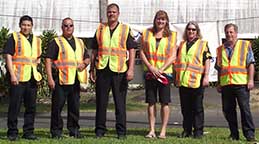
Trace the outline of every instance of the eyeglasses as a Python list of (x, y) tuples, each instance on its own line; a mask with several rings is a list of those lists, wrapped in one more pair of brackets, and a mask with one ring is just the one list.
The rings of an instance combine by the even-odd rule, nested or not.
[(194, 28), (187, 28), (188, 31), (196, 31), (196, 29)]
[(69, 25), (64, 24), (63, 26), (67, 28), (69, 27), (73, 27), (73, 24)]

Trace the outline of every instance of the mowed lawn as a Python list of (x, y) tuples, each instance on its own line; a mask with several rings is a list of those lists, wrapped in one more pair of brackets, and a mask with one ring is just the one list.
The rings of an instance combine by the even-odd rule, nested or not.
[[(25, 140), (21, 138), (21, 133), (18, 140), (14, 142), (9, 141), (6, 136), (6, 129), (0, 129), (0, 144), (18, 143), (21, 144), (122, 144), (120, 143), (127, 144), (162, 144), (160, 143), (167, 144), (244, 144), (248, 143), (249, 144), (241, 134), (241, 139), (238, 141), (233, 141), (228, 139), (229, 132), (227, 128), (205, 128), (205, 134), (202, 139), (184, 138), (180, 138), (178, 137), (182, 130), (181, 128), (169, 128), (167, 134), (167, 139), (148, 139), (143, 136), (147, 133), (147, 129), (140, 128), (132, 129), (128, 129), (127, 139), (123, 140), (116, 139), (116, 133), (114, 129), (109, 129), (105, 137), (100, 139), (96, 139), (94, 133), (94, 129), (90, 128), (85, 128), (81, 130), (81, 134), (83, 138), (77, 139), (69, 137), (67, 131), (64, 132), (64, 137), (61, 139), (51, 139), (50, 136), (49, 129), (35, 129), (35, 133), (39, 138), (39, 140), (33, 141)], [(259, 128), (256, 131), (257, 139), (259, 136)]]

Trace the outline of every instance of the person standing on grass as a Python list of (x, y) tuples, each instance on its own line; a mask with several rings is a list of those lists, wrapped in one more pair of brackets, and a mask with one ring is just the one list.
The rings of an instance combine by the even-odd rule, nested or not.
[(51, 120), (50, 132), (53, 138), (62, 138), (63, 121), (61, 115), (62, 109), (67, 98), (67, 105), (68, 110), (67, 115), (67, 127), (69, 131), (69, 136), (77, 138), (80, 138), (80, 134), (79, 129), (80, 127), (78, 122), (79, 120), (80, 91), (80, 83), (87, 83), (87, 73), (86, 68), (90, 61), (90, 57), (84, 44), (82, 40), (77, 38), (73, 36), (74, 28), (74, 24), (71, 18), (68, 17), (62, 20), (62, 35), (54, 39), (48, 46), (46, 53), (46, 70), (47, 74), (48, 84), (53, 93), (52, 94)]
[(250, 111), (250, 90), (254, 88), (254, 65), (255, 61), (251, 45), (249, 41), (237, 39), (238, 27), (234, 24), (230, 23), (230, 24), (225, 25), (224, 32), (225, 30), (226, 41), (222, 45), (217, 48), (217, 55), (215, 68), (218, 70), (218, 84), (217, 89), (222, 95), (222, 102), (223, 112), (229, 126), (230, 134), (229, 138), (233, 140), (239, 140), (239, 136), (236, 106), (238, 102), (240, 110), (241, 116), (241, 121), (243, 134), (248, 141), (256, 141), (255, 136), (255, 127), (253, 121), (252, 115)]
[[(142, 42), (140, 52), (140, 56), (144, 63), (145, 79), (145, 87), (146, 101), (148, 104), (148, 113), (149, 125), (150, 129), (148, 134), (144, 137), (149, 138), (156, 138), (155, 130), (156, 112), (157, 92), (159, 95), (159, 101), (161, 105), (161, 113), (162, 127), (160, 133), (158, 137), (163, 139), (166, 138), (166, 129), (169, 117), (170, 112), (169, 105), (168, 105), (171, 101), (170, 89), (170, 85), (172, 81), (173, 66), (172, 64), (176, 57), (176, 32), (170, 31), (169, 26), (169, 19), (167, 14), (164, 10), (159, 10), (155, 15), (153, 23), (153, 27), (145, 30), (142, 35)], [(166, 83), (160, 83), (157, 79), (164, 76), (165, 80), (170, 81)]]
[(118, 20), (120, 13), (118, 5), (114, 3), (107, 5), (107, 13), (108, 23), (100, 23), (95, 34), (91, 60), (90, 78), (96, 85), (95, 89), (96, 91), (96, 109), (95, 130), (96, 138), (100, 138), (104, 136), (107, 130), (106, 127), (106, 117), (108, 101), (109, 93), (110, 89), (112, 90), (115, 107), (116, 123), (116, 127), (117, 135), (118, 139), (122, 139), (126, 138), (126, 98), (128, 86), (128, 81), (132, 80), (134, 76), (135, 49), (137, 45), (130, 33), (130, 29), (128, 25), (120, 23)]
[[(204, 114), (203, 101), (204, 91), (205, 87), (209, 85), (209, 71), (211, 55), (209, 51), (207, 41), (202, 40), (201, 32), (198, 23), (190, 20), (186, 26), (184, 31), (183, 40), (180, 44), (178, 49), (176, 61), (174, 67), (176, 74), (175, 80), (176, 84), (179, 88), (181, 110), (183, 117), (183, 131), (180, 137), (189, 137), (193, 135), (194, 138), (202, 138), (203, 134), (204, 122)], [(194, 128), (192, 131), (192, 127)]]
[(5, 54), (8, 73), (10, 80), (10, 91), (7, 126), (8, 125), (7, 137), (10, 141), (14, 141), (18, 139), (17, 118), (19, 114), (21, 103), (23, 100), (25, 109), (24, 116), (23, 134), (22, 138), (30, 140), (36, 140), (37, 138), (34, 134), (34, 124), (36, 109), (36, 104), (37, 84), (42, 78), (41, 74), (37, 70), (37, 66), (40, 62), (41, 50), (41, 41), (39, 38), (32, 34), (33, 21), (31, 17), (27, 15), (25, 15), (20, 18), (19, 26), (20, 28), (20, 32), (14, 32), (8, 39), (3, 52)]

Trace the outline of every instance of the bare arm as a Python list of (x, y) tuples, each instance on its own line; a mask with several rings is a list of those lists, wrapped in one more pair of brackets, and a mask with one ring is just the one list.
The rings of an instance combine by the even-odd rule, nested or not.
[(10, 74), (11, 80), (11, 84), (16, 85), (20, 84), (19, 83), (19, 81), (18, 81), (13, 69), (12, 56), (13, 55), (7, 54), (5, 55), (7, 66), (7, 68)]
[(173, 48), (173, 52), (171, 56), (166, 60), (164, 65), (160, 68), (160, 73), (164, 73), (163, 72), (168, 66), (172, 65), (176, 58), (176, 48)]
[(210, 63), (210, 59), (206, 59), (204, 69), (204, 74), (202, 86), (208, 86), (209, 84), (209, 75)]
[(146, 57), (146, 54), (145, 56), (144, 52), (142, 47), (140, 50), (140, 57), (144, 63), (147, 67), (148, 69), (156, 78), (160, 76), (161, 75), (158, 69), (150, 64)]
[(52, 66), (51, 68), (52, 64), (52, 60), (50, 58), (46, 58), (45, 66), (46, 68), (47, 77), (48, 81), (48, 86), (49, 84), (50, 89), (54, 89), (55, 87), (55, 83), (52, 76)]
[(132, 48), (128, 50), (129, 52), (128, 68), (126, 75), (127, 73), (127, 80), (129, 81), (133, 79), (134, 78), (134, 74), (135, 60), (135, 50), (136, 49)]
[(91, 81), (95, 83), (96, 78), (95, 73), (95, 62), (97, 54), (97, 50), (93, 49), (92, 52), (91, 57), (90, 72), (90, 77)]
[(255, 72), (254, 64), (249, 64), (248, 69), (248, 81), (247, 88), (250, 90), (254, 88), (254, 70)]

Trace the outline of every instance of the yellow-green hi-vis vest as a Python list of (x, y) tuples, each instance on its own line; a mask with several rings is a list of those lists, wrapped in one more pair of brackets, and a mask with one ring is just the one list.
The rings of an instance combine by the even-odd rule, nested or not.
[(248, 41), (242, 40), (238, 40), (233, 50), (233, 53), (229, 61), (227, 54), (226, 49), (223, 44), (221, 46), (217, 48), (217, 64), (219, 68), (220, 66), (220, 84), (221, 86), (230, 85), (244, 85), (248, 83), (248, 71), (246, 63), (247, 56), (250, 42)]
[(111, 71), (115, 72), (122, 73), (126, 71), (128, 67), (126, 62), (127, 60), (127, 48), (126, 43), (129, 32), (129, 26), (120, 23), (115, 30), (112, 35), (112, 38), (110, 35), (110, 31), (109, 26), (105, 23), (100, 23), (98, 27), (96, 35), (97, 40), (98, 44), (98, 51), (96, 64), (96, 68), (100, 70), (106, 68), (106, 67), (109, 62), (109, 67)]
[(39, 60), (41, 53), (41, 40), (35, 36), (33, 34), (32, 43), (31, 45), (30, 43), (24, 35), (19, 32), (15, 32), (14, 31), (13, 36), (15, 43), (15, 52), (13, 56), (12, 57), (13, 69), (18, 81), (21, 82), (26, 82), (30, 80), (31, 78), (31, 74), (33, 74), (33, 76), (36, 81), (40, 81), (42, 78), (41, 74), (37, 71), (37, 64), (41, 61)]
[(192, 88), (196, 88), (200, 87), (200, 82), (202, 75), (204, 71), (203, 60), (203, 54), (207, 46), (207, 41), (205, 41), (198, 39), (187, 52), (186, 45), (186, 41), (181, 42), (179, 49), (177, 58), (175, 64), (174, 68), (176, 72), (176, 83), (178, 86), (182, 86)]
[(71, 85), (75, 83), (76, 74), (77, 72), (77, 77), (81, 84), (82, 83), (88, 83), (87, 72), (86, 68), (82, 71), (80, 73), (77, 69), (78, 64), (83, 63), (83, 57), (85, 49), (84, 50), (84, 45), (82, 40), (75, 37), (74, 37), (76, 49), (74, 51), (73, 49), (68, 42), (63, 36), (61, 36), (56, 38), (55, 37), (55, 42), (56, 42), (59, 48), (59, 51), (57, 60), (54, 61), (54, 65), (59, 71), (59, 81), (60, 85)]
[[(151, 65), (157, 68), (161, 68), (165, 63), (167, 59), (173, 55), (174, 50), (176, 42), (176, 37), (177, 33), (175, 32), (171, 32), (171, 35), (168, 37), (164, 37), (160, 40), (158, 48), (156, 48), (156, 38), (155, 38), (151, 29), (148, 29), (144, 31), (142, 35), (142, 45), (144, 53), (147, 59)], [(164, 73), (171, 74), (172, 74), (173, 66), (174, 65), (169, 65), (164, 71)], [(144, 67), (144, 71), (148, 71), (148, 70), (145, 64)]]

